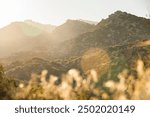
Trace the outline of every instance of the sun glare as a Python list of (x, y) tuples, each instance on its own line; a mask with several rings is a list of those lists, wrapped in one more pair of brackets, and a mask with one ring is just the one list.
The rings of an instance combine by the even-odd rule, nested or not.
[[(140, 16), (145, 16), (145, 15), (147, 11), (144, 7), (146, 2), (138, 0), (128, 0), (124, 1), (116, 0), (81, 0), (53, 0), (0, 0), (0, 28), (5, 26), (11, 23), (12, 22), (19, 21), (23, 21), (29, 19), (38, 22), (46, 24), (59, 25), (63, 23), (68, 19), (82, 19), (87, 20), (98, 21), (98, 22), (103, 18), (105, 18), (110, 14), (116, 11), (117, 10), (121, 10)], [(113, 4), (109, 4), (109, 2), (116, 2)]]

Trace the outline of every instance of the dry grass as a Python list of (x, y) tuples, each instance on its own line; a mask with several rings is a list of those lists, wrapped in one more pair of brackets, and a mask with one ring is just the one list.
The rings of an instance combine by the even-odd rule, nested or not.
[[(47, 79), (48, 70), (44, 70), (41, 74), (42, 75), (33, 74), (31, 79), (28, 84), (25, 84), (21, 83), (17, 89), (17, 91), (14, 97), (14, 99), (50, 99), (54, 100), (58, 99), (65, 100), (81, 100), (79, 99), (86, 100), (113, 99), (120, 99), (118, 100), (124, 99), (122, 100), (131, 99), (135, 100), (140, 99), (140, 100), (145, 99), (150, 99), (150, 68), (146, 69), (145, 68), (143, 63), (140, 59), (137, 62), (137, 74), (132, 75), (132, 73), (129, 74), (129, 71), (127, 70), (122, 71), (118, 76), (119, 80), (119, 82), (115, 82), (111, 80), (106, 81), (101, 87), (99, 84), (100, 79), (99, 79), (98, 75), (95, 70), (90, 70), (86, 77), (82, 77), (78, 71), (74, 69), (68, 71), (68, 73), (64, 75), (60, 78), (57, 77), (52, 75)], [(58, 80), (61, 79), (61, 81)]]

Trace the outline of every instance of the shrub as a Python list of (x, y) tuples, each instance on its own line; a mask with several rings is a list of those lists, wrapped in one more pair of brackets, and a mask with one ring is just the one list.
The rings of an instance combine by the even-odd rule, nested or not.
[[(15, 99), (49, 99), (53, 100), (57, 99), (70, 100), (81, 100), (79, 99), (86, 100), (90, 100), (97, 99), (95, 100), (104, 99), (104, 100), (109, 99), (150, 99), (150, 68), (145, 69), (143, 62), (140, 60), (138, 60), (137, 63), (136, 75), (131, 73), (126, 69), (122, 71), (122, 72), (118, 74), (118, 82), (111, 80), (109, 80), (102, 84), (102, 85), (103, 86), (99, 85), (100, 78), (99, 80), (98, 75), (95, 70), (90, 70), (87, 75), (86, 77), (81, 76), (79, 71), (75, 70), (76, 69), (69, 70), (67, 74), (63, 75), (61, 78), (55, 77), (57, 76), (50, 75), (49, 79), (46, 79), (48, 72), (49, 71), (45, 70), (40, 74), (42, 75), (33, 74), (31, 79), (28, 84), (25, 84), (21, 83), (17, 89), (16, 96), (15, 94)], [(62, 81), (58, 83), (59, 79)]]

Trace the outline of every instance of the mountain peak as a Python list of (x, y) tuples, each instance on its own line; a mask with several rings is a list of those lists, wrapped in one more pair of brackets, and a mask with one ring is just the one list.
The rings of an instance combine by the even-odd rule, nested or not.
[(114, 15), (117, 15), (115, 16), (120, 15), (127, 15), (129, 13), (125, 12), (119, 10), (115, 12), (114, 11)]
[(137, 16), (129, 13), (120, 11), (117, 11), (112, 14), (110, 15), (109, 16), (107, 19), (104, 19), (100, 22), (99, 22), (97, 26), (100, 27), (104, 27), (109, 25), (118, 26), (122, 26), (127, 27), (125, 26), (130, 24), (133, 25), (138, 23), (142, 23), (145, 22), (146, 24), (148, 20), (149, 23), (148, 19), (147, 21), (146, 18), (140, 17)]
[(123, 19), (129, 17), (134, 17), (132, 16), (136, 17), (138, 16), (135, 16), (126, 12), (118, 11), (114, 12), (113, 14), (109, 15), (109, 18), (112, 19), (119, 19), (117, 18), (125, 20)]
[(123, 19), (125, 18), (126, 20), (126, 18), (134, 20), (139, 19), (145, 20), (147, 18), (141, 17), (139, 17), (133, 14), (121, 11), (117, 11), (113, 13), (114, 14), (109, 15), (109, 19), (117, 19), (117, 18), (125, 20)]
[(77, 20), (72, 20), (68, 19), (65, 23), (59, 26), (53, 31), (52, 36), (55, 40), (59, 40), (59, 43), (61, 38), (62, 41), (71, 39), (76, 37), (80, 35), (81, 34), (92, 31), (94, 29), (94, 25), (89, 24), (85, 22)]

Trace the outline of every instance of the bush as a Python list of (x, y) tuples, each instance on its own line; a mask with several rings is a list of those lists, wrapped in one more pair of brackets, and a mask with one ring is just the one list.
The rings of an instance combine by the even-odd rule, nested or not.
[(4, 71), (2, 66), (0, 66), (0, 99), (14, 99), (14, 96), (16, 92), (17, 85), (16, 82), (17, 84), (16, 80), (15, 80), (12, 78), (6, 78), (4, 74)]
[(118, 82), (117, 82), (110, 80), (107, 81), (100, 86), (99, 83), (100, 79), (99, 79), (97, 74), (94, 70), (90, 70), (87, 76), (88, 77), (82, 77), (79, 72), (80, 71), (74, 70), (76, 69), (69, 70), (67, 74), (62, 76), (61, 78), (61, 82), (58, 83), (58, 77), (50, 75), (49, 79), (46, 79), (48, 72), (49, 71), (45, 70), (39, 75), (34, 74), (28, 84), (25, 84), (21, 83), (18, 88), (15, 97), (15, 99), (49, 99), (53, 100), (57, 99), (70, 100), (81, 100), (79, 99), (86, 100), (90, 100), (97, 99), (95, 100), (105, 99), (103, 100), (110, 99), (150, 99), (150, 68), (145, 69), (143, 62), (140, 60), (138, 60), (137, 63), (136, 76), (131, 73), (126, 69), (122, 71), (122, 72), (118, 74)]

